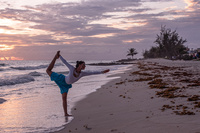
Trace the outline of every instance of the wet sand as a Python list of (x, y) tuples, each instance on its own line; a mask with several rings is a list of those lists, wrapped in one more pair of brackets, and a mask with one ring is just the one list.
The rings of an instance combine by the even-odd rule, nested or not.
[(116, 75), (112, 75), (121, 77), (112, 81), (103, 86), (95, 92), (90, 94), (73, 108), (72, 113), (74, 118), (63, 130), (56, 132), (59, 133), (112, 133), (153, 133), (157, 132), (168, 133), (200, 133), (200, 62), (194, 61), (173, 61), (161, 59), (152, 59), (150, 60), (146, 60), (134, 61), (135, 64), (127, 71), (121, 74)]

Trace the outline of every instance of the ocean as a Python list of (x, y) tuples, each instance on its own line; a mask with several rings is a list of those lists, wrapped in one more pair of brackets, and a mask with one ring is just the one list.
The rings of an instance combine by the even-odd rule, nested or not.
[[(74, 118), (72, 117), (68, 120), (64, 117), (64, 113), (62, 105), (62, 100), (59, 88), (49, 77), (46, 73), (46, 69), (51, 61), (0, 61), (0, 132), (3, 133), (46, 133), (60, 130), (68, 123)], [(89, 63), (96, 63), (100, 61), (86, 61), (86, 71), (87, 70), (92, 71), (110, 69), (111, 71), (106, 74), (88, 76), (81, 78), (78, 82), (74, 83), (69, 91), (68, 96), (68, 111), (71, 115), (71, 110), (75, 105), (79, 101), (84, 98), (89, 94), (95, 91), (103, 85), (112, 80), (120, 77), (108, 77), (111, 75), (123, 72), (131, 65), (124, 65), (102, 66), (93, 66), (87, 65)], [(67, 75), (68, 69), (59, 59), (55, 65), (53, 71)], [(69, 61), (70, 64), (75, 65), (75, 62)]]

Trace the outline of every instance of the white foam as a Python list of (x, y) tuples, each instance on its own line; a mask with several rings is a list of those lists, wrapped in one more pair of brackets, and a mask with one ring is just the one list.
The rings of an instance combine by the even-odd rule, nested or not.
[(21, 75), (19, 76), (15, 76), (8, 78), (4, 79), (0, 79), (0, 86), (12, 85), (19, 84), (27, 83), (35, 80), (34, 79), (32, 76), (28, 75)]
[(32, 66), (18, 67), (11, 67), (12, 69), (23, 70), (33, 70), (40, 69), (48, 67), (48, 65), (41, 65), (37, 66)]
[(34, 71), (35, 72), (31, 72), (27, 75), (34, 76), (41, 76), (42, 74), (38, 72)]
[[(10, 67), (10, 68), (18, 70), (34, 70), (39, 69), (46, 68), (50, 65), (48, 63), (47, 65), (43, 65), (33, 66), (26, 66), (14, 67)], [(56, 64), (54, 65), (56, 66), (61, 66), (64, 64), (58, 63)]]

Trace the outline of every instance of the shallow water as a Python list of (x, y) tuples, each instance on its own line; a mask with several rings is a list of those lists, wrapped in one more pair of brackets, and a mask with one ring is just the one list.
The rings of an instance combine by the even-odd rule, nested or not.
[[(60, 91), (56, 84), (50, 80), (49, 76), (45, 72), (45, 70), (48, 65), (50, 61), (1, 61), (0, 64), (0, 122), (0, 132), (5, 132), (14, 133), (18, 132), (23, 133), (28, 132), (32, 132), (36, 133), (56, 131), (62, 129), (64, 125), (72, 120), (74, 118), (65, 119), (62, 106), (62, 101)], [(108, 78), (107, 76), (112, 74), (119, 73), (125, 70), (129, 66), (87, 66), (85, 70), (92, 70), (90, 71), (98, 70), (111, 69), (111, 73), (107, 74), (96, 75), (84, 77), (74, 84), (70, 90), (68, 96), (68, 100), (69, 112), (76, 102), (80, 100), (86, 96), (90, 93), (96, 91), (100, 86), (117, 77)], [(53, 71), (61, 73), (66, 74), (68, 70), (62, 63), (58, 61)]]

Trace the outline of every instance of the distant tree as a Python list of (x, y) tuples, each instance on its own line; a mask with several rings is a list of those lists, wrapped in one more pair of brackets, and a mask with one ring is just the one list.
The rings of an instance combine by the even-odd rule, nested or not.
[(138, 54), (135, 48), (131, 48), (126, 52), (128, 52), (127, 56), (132, 56), (132, 60), (133, 58), (133, 56), (137, 54)]
[(143, 54), (144, 58), (155, 58), (160, 57), (159, 50), (159, 48), (157, 47), (153, 47), (148, 51), (149, 50), (145, 50), (145, 52)]
[(154, 43), (158, 44), (158, 45), (153, 47), (148, 51), (147, 49), (143, 54), (144, 58), (155, 58), (162, 57), (160, 58), (166, 57), (170, 59), (172, 59), (172, 56), (178, 56), (180, 57), (186, 53), (187, 53), (187, 48), (183, 45), (186, 41), (187, 42), (185, 38), (185, 40), (180, 37), (176, 31), (177, 30), (172, 31), (168, 27), (168, 29), (163, 26), (161, 26), (160, 34), (157, 34), (157, 37)]
[(158, 44), (160, 56), (162, 57), (166, 56), (171, 59), (172, 59), (172, 56), (177, 56), (184, 53), (185, 50), (186, 52), (186, 48), (183, 44), (186, 42), (187, 42), (185, 38), (185, 40), (180, 37), (176, 31), (177, 30), (172, 31), (168, 28), (167, 30), (165, 27), (166, 26), (161, 26), (160, 34), (158, 35), (157, 33), (157, 37), (154, 43)]

